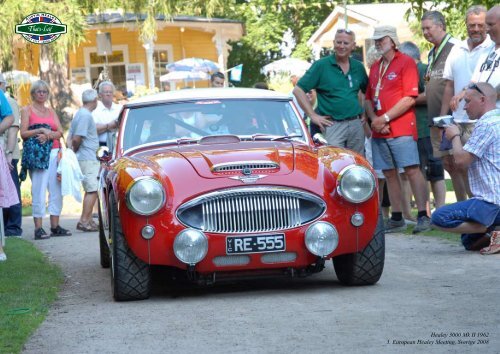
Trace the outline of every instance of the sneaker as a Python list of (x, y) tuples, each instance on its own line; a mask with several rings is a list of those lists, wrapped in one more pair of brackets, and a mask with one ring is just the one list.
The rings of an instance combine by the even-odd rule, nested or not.
[(1, 252), (0, 255), (0, 262), (8, 260), (7, 259), (7, 257), (5, 253), (3, 252)]
[(399, 220), (401, 221), (396, 221), (391, 218), (389, 218), (385, 224), (385, 232), (388, 233), (393, 233), (406, 231), (407, 227), (406, 223), (404, 219)]
[(413, 234), (415, 234), (421, 232), (426, 231), (431, 229), (430, 220), (431, 219), (427, 216), (422, 216), (417, 219), (417, 223), (413, 230)]
[(486, 255), (498, 253), (500, 252), (500, 231), (495, 231), (491, 233), (490, 242), (489, 246), (486, 247), (481, 249), (480, 252), (482, 255)]

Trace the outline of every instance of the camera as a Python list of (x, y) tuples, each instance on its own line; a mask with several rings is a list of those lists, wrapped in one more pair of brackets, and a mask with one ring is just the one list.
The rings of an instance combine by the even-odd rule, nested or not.
[(446, 116), (442, 116), (434, 117), (433, 120), (433, 124), (435, 127), (444, 128), (453, 124), (454, 124), (454, 121), (453, 116), (449, 115), (444, 115)]

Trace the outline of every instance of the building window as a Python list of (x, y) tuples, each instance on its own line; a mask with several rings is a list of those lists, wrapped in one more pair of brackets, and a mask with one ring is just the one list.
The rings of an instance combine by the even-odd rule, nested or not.
[(162, 49), (158, 50), (155, 50), (153, 55), (154, 61), (154, 68), (155, 86), (161, 89), (162, 85), (160, 83), (160, 76), (161, 76), (167, 73), (166, 66), (169, 63), (168, 58), (168, 50)]

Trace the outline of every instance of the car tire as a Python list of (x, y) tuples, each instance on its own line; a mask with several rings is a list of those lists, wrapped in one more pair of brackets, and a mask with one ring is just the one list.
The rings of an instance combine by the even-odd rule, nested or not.
[(149, 298), (151, 290), (151, 275), (149, 265), (144, 262), (137, 257), (128, 246), (124, 237), (121, 223), (118, 212), (117, 204), (112, 193), (110, 193), (109, 204), (111, 213), (110, 218), (110, 231), (112, 240), (111, 247), (111, 277), (113, 298), (117, 301), (141, 300)]
[(100, 263), (102, 268), (109, 268), (110, 266), (110, 253), (109, 248), (104, 231), (103, 222), (103, 220), (101, 208), (99, 202), (98, 203), (99, 226), (99, 235), (100, 257)]
[(333, 258), (333, 263), (338, 280), (343, 284), (348, 285), (371, 285), (376, 283), (380, 278), (383, 272), (385, 257), (385, 236), (383, 219), (381, 214), (379, 213), (378, 221), (374, 236), (367, 246), (360, 252), (338, 256)]

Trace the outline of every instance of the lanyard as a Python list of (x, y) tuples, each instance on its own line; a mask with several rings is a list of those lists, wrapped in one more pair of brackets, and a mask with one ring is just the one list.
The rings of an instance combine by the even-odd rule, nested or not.
[(428, 65), (425, 77), (426, 81), (429, 81), (433, 66), (439, 57), (444, 47), (448, 42), (451, 38), (451, 35), (447, 33), (436, 51), (435, 48), (436, 47), (432, 48), (428, 55)]
[(392, 61), (392, 59), (386, 64), (382, 72), (383, 63), (383, 59), (381, 59), (381, 62), (379, 68), (379, 73), (378, 82), (375, 90), (374, 101), (377, 101), (380, 94), (382, 79), (386, 72), (389, 66)]

